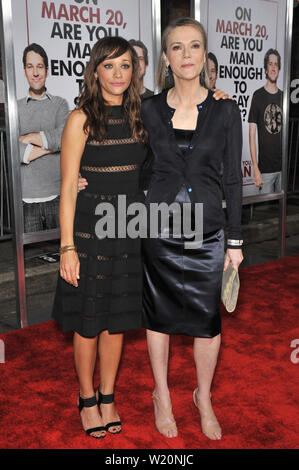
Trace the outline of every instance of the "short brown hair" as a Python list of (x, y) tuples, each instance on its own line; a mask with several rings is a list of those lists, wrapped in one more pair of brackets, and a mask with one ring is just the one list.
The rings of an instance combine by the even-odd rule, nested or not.
[(264, 66), (265, 71), (266, 73), (268, 64), (269, 60), (269, 56), (271, 55), (273, 55), (277, 56), (278, 60), (278, 67), (280, 71), (281, 65), (281, 58), (279, 52), (275, 49), (270, 48), (266, 53), (264, 59)]
[(43, 47), (38, 44), (34, 43), (32, 43), (25, 48), (23, 52), (23, 56), (22, 61), (23, 59), (23, 65), (25, 69), (26, 65), (27, 54), (32, 51), (38, 54), (42, 57), (44, 64), (45, 68), (48, 69), (48, 57)]
[(143, 54), (146, 67), (148, 64), (148, 50), (147, 48), (143, 42), (139, 40), (132, 39), (128, 42), (133, 46), (139, 47), (143, 50)]

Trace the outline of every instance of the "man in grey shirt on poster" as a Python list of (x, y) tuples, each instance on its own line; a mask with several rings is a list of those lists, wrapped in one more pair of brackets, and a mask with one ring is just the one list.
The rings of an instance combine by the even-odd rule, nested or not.
[(60, 163), (61, 136), (69, 111), (67, 101), (60, 97), (49, 94), (45, 86), (48, 73), (48, 58), (44, 49), (39, 44), (31, 44), (23, 51), (23, 60), (24, 70), (29, 86), (28, 96), (18, 101), (19, 124), (22, 191), (24, 218), (24, 232), (34, 232), (44, 230), (59, 228)]

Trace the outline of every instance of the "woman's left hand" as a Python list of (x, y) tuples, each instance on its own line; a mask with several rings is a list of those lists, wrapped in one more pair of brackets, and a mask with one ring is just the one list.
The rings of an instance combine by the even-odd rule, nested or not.
[(228, 99), (229, 97), (229, 95), (221, 90), (215, 88), (211, 90), (215, 93), (213, 93), (213, 97), (215, 100), (224, 99)]
[(225, 272), (228, 267), (230, 262), (231, 262), (233, 267), (238, 271), (239, 266), (242, 262), (244, 258), (243, 257), (242, 250), (240, 249), (227, 249), (225, 256), (224, 263), (224, 270)]

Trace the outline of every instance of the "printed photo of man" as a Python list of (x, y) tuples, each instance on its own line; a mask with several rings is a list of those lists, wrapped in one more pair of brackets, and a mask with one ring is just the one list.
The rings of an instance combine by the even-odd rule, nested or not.
[(211, 52), (209, 52), (208, 55), (208, 69), (209, 75), (210, 87), (211, 89), (216, 88), (216, 82), (218, 75), (218, 62), (216, 56)]
[(46, 82), (48, 75), (48, 58), (46, 52), (40, 45), (33, 43), (25, 48), (23, 55), (23, 63), (24, 71), (29, 87), (27, 96), (18, 100), (19, 130), (23, 208), (24, 216), (24, 232), (33, 232), (58, 228), (59, 224), (60, 165), (60, 156), (61, 136), (69, 111), (67, 101), (62, 97), (54, 96), (47, 91)]
[(144, 86), (144, 77), (146, 73), (146, 69), (148, 65), (148, 49), (142, 41), (138, 40), (131, 39), (129, 42), (134, 48), (136, 52), (138, 58), (139, 64), (138, 74), (139, 82), (139, 86), (140, 96), (142, 100), (150, 97), (154, 95), (153, 91), (150, 90)]
[[(254, 92), (248, 117), (249, 127), (249, 138), (250, 152), (253, 165), (254, 181), (256, 187), (259, 194), (263, 194), (275, 192), (281, 192), (282, 145), (281, 139), (282, 121), (282, 108), (283, 92), (277, 87), (277, 82), (281, 65), (281, 57), (277, 50), (273, 49), (269, 49), (266, 53), (264, 59), (264, 66), (266, 77), (266, 82), (264, 86)], [(257, 152), (256, 133), (258, 136), (258, 150)]]

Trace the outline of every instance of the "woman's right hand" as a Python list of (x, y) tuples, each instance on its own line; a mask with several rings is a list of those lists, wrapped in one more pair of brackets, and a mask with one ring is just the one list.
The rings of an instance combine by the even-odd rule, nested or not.
[(60, 275), (65, 281), (74, 286), (78, 288), (78, 282), (80, 270), (80, 262), (76, 251), (68, 251), (61, 254), (60, 257)]

